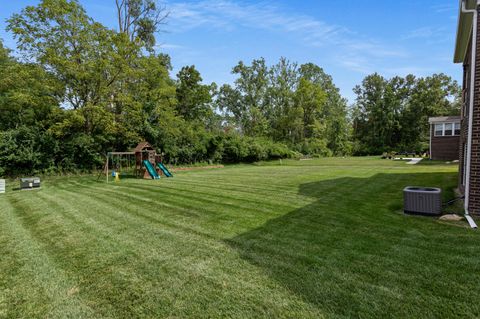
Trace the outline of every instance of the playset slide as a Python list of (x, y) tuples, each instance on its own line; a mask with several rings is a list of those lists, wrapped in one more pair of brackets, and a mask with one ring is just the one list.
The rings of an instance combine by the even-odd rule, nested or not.
[(165, 175), (167, 177), (173, 177), (173, 176), (163, 164), (164, 163), (157, 163), (158, 168), (162, 170), (162, 171)]
[(143, 163), (149, 173), (153, 180), (154, 179), (160, 179), (160, 177), (156, 171), (151, 163), (147, 160), (143, 160)]

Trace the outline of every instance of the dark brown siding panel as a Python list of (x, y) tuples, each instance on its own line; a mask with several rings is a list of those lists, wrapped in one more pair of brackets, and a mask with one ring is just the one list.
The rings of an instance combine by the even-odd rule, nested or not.
[(459, 160), (459, 146), (460, 136), (452, 136), (450, 137), (444, 136), (442, 137), (432, 137), (431, 146), (432, 149), (431, 154), (433, 160)]

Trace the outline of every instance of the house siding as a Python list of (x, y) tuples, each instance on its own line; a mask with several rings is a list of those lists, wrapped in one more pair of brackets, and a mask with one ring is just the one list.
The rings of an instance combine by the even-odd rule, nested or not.
[[(469, 205), (468, 209), (470, 214), (480, 215), (480, 24), (477, 24), (477, 37), (476, 41), (477, 45), (476, 54), (474, 89), (473, 114), (472, 130), (471, 163), (470, 168)], [(461, 147), (459, 147), (459, 158), (460, 162), (459, 177), (459, 189), (464, 191), (463, 175), (465, 168), (464, 146), (467, 142), (468, 132), (468, 127), (469, 101), (471, 97), (469, 95), (469, 89), (470, 77), (469, 73), (471, 57), (471, 45), (470, 43), (467, 53), (464, 64), (463, 95), (462, 122), (461, 120), (462, 131), (460, 138)]]
[(460, 136), (442, 136), (438, 137), (432, 136), (431, 139), (431, 158), (434, 160), (459, 160), (459, 146)]

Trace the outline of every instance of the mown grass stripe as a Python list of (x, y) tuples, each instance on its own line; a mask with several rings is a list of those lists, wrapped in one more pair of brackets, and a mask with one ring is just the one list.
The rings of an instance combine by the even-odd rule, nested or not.
[[(211, 248), (205, 251), (206, 254), (207, 252), (210, 256), (212, 253), (213, 252), (215, 252), (211, 250)], [(97, 194), (96, 192), (94, 196), (99, 196), (98, 193)], [(103, 199), (100, 200), (103, 202)], [(192, 244), (194, 243), (192, 240)], [(109, 198), (108, 195), (107, 198)], [(127, 209), (129, 208), (127, 207), (126, 207)], [(224, 245), (223, 243), (222, 245)]]
[[(9, 287), (16, 292), (16, 301), (10, 299), (11, 303), (5, 312), (6, 317), (23, 317), (32, 310), (39, 316), (53, 318), (63, 318), (67, 317), (78, 318), (87, 318), (95, 315), (91, 308), (75, 293), (79, 283), (67, 276), (46, 251), (44, 246), (35, 240), (30, 231), (29, 221), (16, 216), (21, 211), (26, 214), (30, 213), (28, 206), (35, 199), (32, 195), (31, 199), (19, 199), (15, 196), (9, 196), (7, 201), (2, 201), (2, 206), (8, 209), (2, 209), (1, 217), (2, 221), (2, 233), (8, 234), (9, 242), (2, 250), (9, 246), (15, 249), (16, 259), (20, 259), (20, 270), (12, 279), (15, 283), (15, 287)], [(8, 251), (4, 252), (4, 258), (8, 255)], [(22, 299), (22, 295), (31, 299)], [(36, 298), (46, 296), (46, 299)]]
[[(177, 204), (184, 208), (187, 207), (192, 210), (213, 216), (218, 216), (220, 211), (224, 210), (245, 216), (255, 215), (257, 213), (272, 214), (272, 211), (261, 207), (244, 205), (244, 202), (240, 201), (242, 204), (227, 203), (215, 200), (215, 198), (209, 199), (196, 196), (190, 196), (186, 193), (172, 192), (161, 188), (143, 187), (138, 186), (134, 189), (124, 186), (119, 185), (108, 189), (99, 188), (114, 194), (120, 195), (120, 197), (135, 199), (141, 201), (149, 201), (157, 203), (161, 205), (167, 204), (173, 207)], [(122, 188), (129, 191), (122, 192), (118, 190)], [(147, 194), (150, 195), (146, 198), (143, 196)], [(162, 194), (167, 196), (162, 197)]]
[[(101, 213), (104, 214), (108, 214), (112, 219), (115, 217), (125, 219), (129, 223), (138, 219), (144, 222), (137, 221), (139, 225), (150, 223), (158, 224), (175, 230), (182, 230), (182, 234), (187, 235), (197, 235), (203, 237), (203, 239), (209, 238), (216, 240), (217, 238), (194, 229), (185, 227), (185, 219), (176, 222), (169, 221), (169, 216), (173, 214), (171, 211), (167, 212), (167, 216), (164, 215), (162, 211), (154, 210), (156, 202), (147, 198), (133, 197), (135, 199), (135, 203), (122, 203), (122, 214), (115, 206), (119, 205), (119, 201), (111, 196), (112, 193), (132, 198), (133, 195), (126, 193), (121, 193), (117, 191), (106, 191), (104, 192), (98, 192), (89, 196), (109, 206)], [(181, 209), (178, 207), (167, 206), (167, 208), (172, 209), (177, 212), (172, 215), (178, 216), (178, 213), (183, 214), (185, 210)], [(86, 203), (84, 204), (87, 206), (90, 204)], [(75, 196), (73, 192), (71, 196)], [(124, 212), (128, 212), (128, 214), (124, 214)]]
[[(74, 258), (79, 264), (87, 260), (91, 260), (98, 254), (109, 257), (110, 258), (97, 260), (95, 267), (89, 266), (77, 268), (70, 268), (71, 273), (81, 277), (84, 289), (86, 294), (90, 291), (97, 291), (100, 289), (106, 289), (112, 293), (117, 289), (133, 288), (133, 282), (123, 280), (119, 282), (115, 278), (119, 276), (109, 270), (120, 269), (126, 260), (130, 260), (130, 264), (134, 259), (137, 267), (143, 268), (152, 261), (150, 260), (144, 260), (141, 254), (132, 254), (133, 251), (139, 252), (138, 246), (135, 250), (127, 249), (125, 243), (122, 238), (107, 236), (100, 236), (97, 240), (91, 242), (87, 245), (95, 251), (95, 255), (90, 255), (88, 250), (78, 255), (75, 251), (75, 246), (70, 246), (63, 243), (63, 247), (57, 246), (51, 243), (52, 247), (50, 254), (55, 256), (59, 262), (67, 260), (64, 258), (69, 255), (68, 260)], [(105, 294), (98, 294), (98, 291), (94, 300), (90, 299), (100, 313), (106, 314), (110, 313), (114, 314), (117, 310), (111, 307), (112, 303), (111, 297)], [(124, 313), (129, 313), (133, 315), (137, 310), (135, 305), (129, 305), (128, 303), (120, 310)], [(95, 275), (104, 277), (104, 279), (99, 281), (92, 281), (88, 278)], [(48, 241), (48, 234), (46, 234), (41, 240)], [(113, 301), (120, 301), (121, 296), (116, 296)], [(112, 263), (118, 261), (122, 261), (117, 265)], [(90, 235), (98, 235), (98, 232), (94, 232)], [(120, 246), (121, 250), (113, 249)], [(131, 297), (128, 293), (125, 297)], [(149, 259), (153, 258), (150, 254)], [(136, 290), (141, 287), (137, 287)]]

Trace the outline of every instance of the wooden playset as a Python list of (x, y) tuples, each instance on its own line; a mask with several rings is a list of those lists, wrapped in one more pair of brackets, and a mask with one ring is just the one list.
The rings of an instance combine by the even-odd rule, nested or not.
[(157, 154), (155, 149), (147, 142), (142, 142), (137, 145), (133, 151), (129, 152), (108, 152), (104, 170), (106, 177), (108, 183), (109, 179), (109, 170), (112, 165), (112, 176), (118, 181), (122, 171), (131, 172), (132, 158), (134, 159), (134, 169), (133, 173), (136, 178), (153, 179), (160, 179), (161, 175), (168, 177), (174, 177), (172, 175), (162, 162), (161, 156)]

